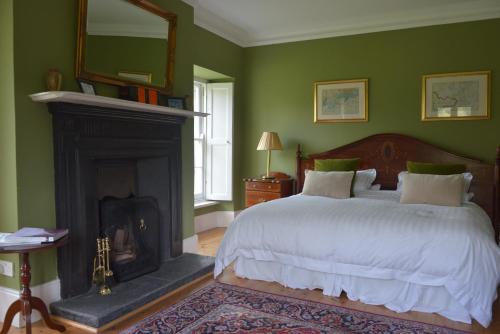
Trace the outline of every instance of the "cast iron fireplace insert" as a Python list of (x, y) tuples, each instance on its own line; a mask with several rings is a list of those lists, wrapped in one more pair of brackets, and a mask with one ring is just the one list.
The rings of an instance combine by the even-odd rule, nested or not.
[(110, 264), (114, 279), (118, 282), (126, 281), (153, 271), (158, 270), (160, 264), (159, 243), (159, 227), (161, 219), (157, 201), (154, 197), (132, 197), (123, 199), (107, 197), (100, 201), (100, 232), (102, 237), (108, 237), (110, 241)]

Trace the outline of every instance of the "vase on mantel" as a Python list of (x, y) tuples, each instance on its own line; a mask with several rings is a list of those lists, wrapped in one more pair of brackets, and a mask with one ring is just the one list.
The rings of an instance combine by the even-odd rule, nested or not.
[(59, 91), (61, 90), (62, 78), (62, 74), (56, 69), (49, 69), (46, 80), (47, 90), (52, 91)]

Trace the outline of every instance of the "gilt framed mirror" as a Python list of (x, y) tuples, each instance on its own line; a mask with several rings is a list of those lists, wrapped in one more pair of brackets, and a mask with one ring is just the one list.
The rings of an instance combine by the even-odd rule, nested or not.
[(118, 86), (135, 85), (156, 89), (171, 95), (173, 84), (177, 15), (146, 0), (79, 0), (79, 11), (77, 44), (76, 75), (77, 79), (94, 81)]

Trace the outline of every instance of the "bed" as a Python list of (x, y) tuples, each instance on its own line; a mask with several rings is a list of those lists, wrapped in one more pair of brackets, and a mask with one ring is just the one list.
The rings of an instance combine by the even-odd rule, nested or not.
[[(451, 153), (408, 136), (396, 134), (378, 134), (338, 148), (304, 158), (298, 148), (297, 156), (297, 195), (257, 205), (244, 210), (229, 228), (218, 251), (214, 273), (216, 277), (233, 261), (236, 275), (244, 278), (278, 282), (285, 286), (306, 289), (322, 289), (325, 295), (338, 296), (344, 290), (349, 299), (386, 307), (397, 312), (414, 311), (438, 313), (452, 320), (470, 323), (474, 319), (487, 328), (492, 318), (491, 311), (500, 278), (500, 250), (498, 246), (500, 157), (500, 148), (497, 152), (495, 166)], [(424, 204), (399, 204), (400, 192), (396, 191), (399, 172), (405, 170), (407, 160), (441, 163), (458, 163), (466, 165), (467, 170), (474, 175), (470, 190), (474, 195), (473, 200), (458, 207), (439, 206)], [(361, 157), (361, 168), (375, 168), (378, 174), (374, 183), (381, 185), (382, 191), (367, 190), (356, 193), (354, 198), (344, 199), (301, 195), (305, 170), (313, 168), (314, 159), (347, 158)]]

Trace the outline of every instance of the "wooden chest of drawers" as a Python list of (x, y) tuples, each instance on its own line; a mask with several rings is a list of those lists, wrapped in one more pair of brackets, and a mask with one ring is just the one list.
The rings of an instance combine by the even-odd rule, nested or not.
[(246, 199), (245, 206), (248, 207), (260, 203), (289, 196), (293, 194), (293, 179), (277, 179), (271, 180), (249, 179), (245, 179), (245, 191)]

